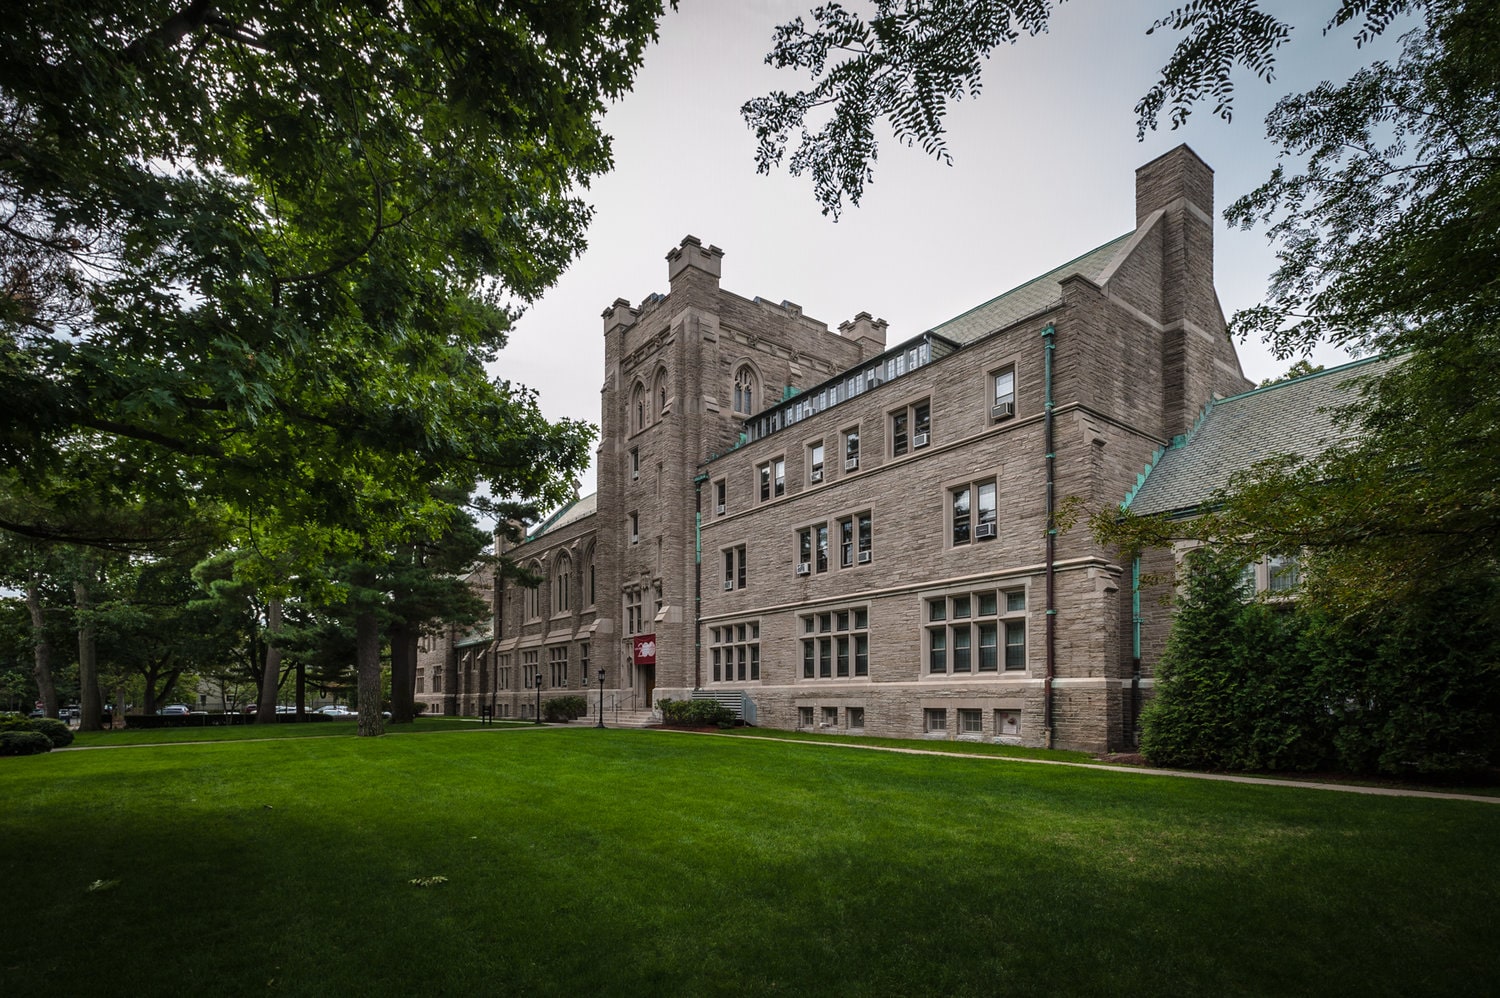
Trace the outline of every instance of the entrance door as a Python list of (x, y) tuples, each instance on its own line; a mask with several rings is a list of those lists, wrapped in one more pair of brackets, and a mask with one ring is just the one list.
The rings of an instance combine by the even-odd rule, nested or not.
[(654, 709), (655, 705), (654, 691), (656, 686), (654, 665), (638, 665), (637, 687), (644, 691), (644, 703), (645, 709)]

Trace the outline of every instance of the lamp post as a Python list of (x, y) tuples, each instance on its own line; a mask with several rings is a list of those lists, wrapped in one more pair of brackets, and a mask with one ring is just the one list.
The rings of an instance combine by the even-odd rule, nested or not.
[(605, 727), (603, 717), (604, 704), (603, 699), (605, 675), (605, 668), (598, 668), (598, 684), (599, 690), (597, 727), (601, 729)]
[(541, 710), (541, 674), (540, 667), (538, 664), (535, 674), (536, 704), (536, 712), (534, 720), (534, 725), (539, 725), (542, 723), (540, 714)]

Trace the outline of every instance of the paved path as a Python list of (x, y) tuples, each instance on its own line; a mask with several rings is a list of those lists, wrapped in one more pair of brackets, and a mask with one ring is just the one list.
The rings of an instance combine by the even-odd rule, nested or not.
[[(871, 745), (854, 742), (807, 741), (748, 735), (735, 735), (730, 737), (794, 745), (891, 752), (901, 754), (929, 755), (976, 760), (1012, 763), (1024, 763), (1079, 768), (1119, 774), (1160, 776), (1292, 788), (1322, 790), (1382, 796), (1412, 797), (1470, 801), (1491, 804), (1500, 804), (1500, 797), (1461, 793), (1297, 780), (1161, 769), (1133, 766), (1037, 759), (914, 748)], [(685, 734), (702, 734), (712, 736), (713, 732), (671, 732)]]

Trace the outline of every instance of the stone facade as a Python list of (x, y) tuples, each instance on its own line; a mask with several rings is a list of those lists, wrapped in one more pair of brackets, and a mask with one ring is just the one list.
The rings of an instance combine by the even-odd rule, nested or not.
[[(690, 236), (668, 254), (669, 291), (634, 306), (621, 298), (604, 312), (606, 359), (596, 493), (538, 528), (508, 556), (545, 578), (532, 616), (525, 589), (508, 580), (499, 587), (494, 639), (474, 655), (496, 698), (522, 717), (536, 666), (546, 690), (576, 687), (579, 655), (604, 673), (605, 702), (646, 708), (665, 695), (744, 694), (759, 725), (912, 737), (983, 739), (1099, 750), (1126, 746), (1168, 622), (1154, 597), (1134, 609), (1131, 566), (1080, 527), (1049, 535), (1048, 502), (1091, 510), (1120, 503), (1154, 454), (1190, 428), (1207, 401), (1247, 389), (1212, 286), (1212, 172), (1184, 145), (1138, 170), (1135, 231), (923, 335), (887, 345), (885, 324), (863, 312), (833, 332), (791, 303), (747, 299), (719, 288), (723, 252)], [(631, 638), (654, 635), (655, 664), (640, 661)], [(572, 572), (568, 606), (557, 606), (558, 571)], [(549, 659), (573, 666), (566, 674), (547, 671)]]

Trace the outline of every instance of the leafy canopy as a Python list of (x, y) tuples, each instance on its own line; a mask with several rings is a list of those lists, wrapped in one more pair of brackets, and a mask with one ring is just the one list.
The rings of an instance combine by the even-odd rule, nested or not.
[[(67, 455), (83, 450), (87, 482), (123, 467), (137, 487), (158, 497), (216, 497), (238, 508), (275, 508), (294, 518), (367, 531), (424, 514), (427, 483), (445, 471), (487, 479), (495, 495), (560, 500), (567, 479), (586, 459), (587, 427), (543, 420), (530, 391), (485, 376), (519, 306), (549, 286), (579, 248), (590, 211), (575, 192), (611, 164), (608, 138), (597, 127), (606, 101), (627, 89), (662, 9), (659, 0), (601, 0), (592, 3), (340, 2), (317, 4), (96, 2), (33, 5), (0, 23), (0, 369), (0, 462), (17, 472), (8, 492), (46, 493)], [(70, 533), (19, 517), (7, 527), (51, 538)], [(102, 541), (73, 525), (76, 539)]]
[[(1047, 30), (1055, 0), (876, 0), (868, 19), (833, 1), (812, 9), (812, 26), (800, 16), (776, 29), (767, 65), (805, 72), (814, 82), (805, 90), (773, 92), (746, 102), (740, 111), (757, 138), (757, 171), (766, 174), (781, 163), (799, 133), (787, 166), (792, 175), (810, 174), (821, 211), (837, 218), (845, 202), (858, 206), (878, 155), (875, 122), (884, 120), (896, 140), (951, 163), (943, 120), (951, 102), (980, 95), (984, 63), (998, 47)], [(1182, 36), (1156, 82), (1136, 105), (1139, 132), (1156, 128), (1164, 112), (1174, 128), (1183, 123), (1196, 105), (1211, 100), (1214, 113), (1228, 121), (1233, 111), (1234, 71), (1240, 67), (1267, 81), (1273, 76), (1276, 51), (1290, 39), (1290, 27), (1255, 0), (1191, 0), (1155, 21), (1145, 30), (1172, 29)], [(1423, 6), (1423, 0), (1338, 0), (1328, 28), (1358, 21), (1360, 44), (1381, 33), (1401, 12)]]

